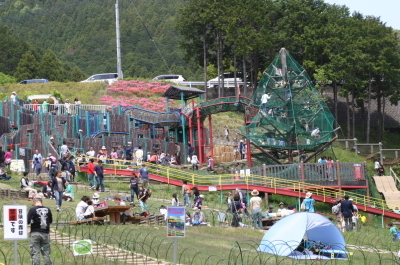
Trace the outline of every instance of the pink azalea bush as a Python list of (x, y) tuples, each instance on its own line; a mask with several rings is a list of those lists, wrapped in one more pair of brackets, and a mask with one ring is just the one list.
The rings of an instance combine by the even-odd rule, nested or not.
[[(136, 80), (125, 81), (121, 80), (111, 85), (106, 89), (107, 95), (103, 96), (100, 100), (103, 104), (115, 106), (119, 104), (122, 106), (133, 106), (141, 108), (148, 110), (159, 112), (166, 112), (166, 98), (162, 97), (162, 94), (171, 86), (165, 84), (161, 82), (148, 82)], [(169, 104), (170, 108), (176, 108), (179, 106), (179, 102), (175, 100), (169, 100)]]

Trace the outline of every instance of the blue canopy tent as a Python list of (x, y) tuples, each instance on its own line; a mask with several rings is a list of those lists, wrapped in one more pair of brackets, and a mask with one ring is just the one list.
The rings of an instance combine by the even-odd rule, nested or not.
[(314, 242), (320, 246), (325, 246), (320, 253), (335, 253), (334, 257), (342, 257), (346, 254), (348, 254), (345, 250), (346, 243), (342, 234), (336, 226), (327, 218), (317, 213), (300, 212), (288, 216), (282, 219), (272, 226), (264, 236), (258, 248), (259, 251), (281, 256), (286, 256), (294, 258), (303, 259), (321, 258), (321, 255), (316, 255), (310, 251), (299, 251), (298, 248), (302, 241), (309, 242)]

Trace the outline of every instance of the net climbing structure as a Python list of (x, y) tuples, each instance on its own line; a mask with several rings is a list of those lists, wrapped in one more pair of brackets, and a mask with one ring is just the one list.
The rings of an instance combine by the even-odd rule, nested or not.
[[(327, 106), (322, 96), (314, 86), (304, 68), (294, 60), (284, 48), (282, 48), (271, 64), (264, 72), (255, 92), (252, 97), (251, 105), (259, 110), (253, 113), (253, 117), (247, 121), (247, 125), (241, 128), (242, 135), (249, 140), (262, 147), (269, 150), (295, 150), (316, 151), (335, 137), (334, 122), (334, 118)], [(263, 105), (262, 96), (267, 100), (267, 104)]]

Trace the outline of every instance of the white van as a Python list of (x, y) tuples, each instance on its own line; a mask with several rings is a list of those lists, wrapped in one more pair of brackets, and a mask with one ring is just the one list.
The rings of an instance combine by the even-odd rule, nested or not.
[[(220, 75), (220, 80), (222, 83), (222, 78), (223, 76), (224, 87), (235, 87), (235, 73), (233, 72), (228, 72), (223, 74)], [(210, 79), (207, 83), (207, 87), (210, 88), (214, 87), (218, 87), (218, 77), (214, 77), (216, 78)], [(243, 84), (243, 73), (241, 72), (236, 72), (236, 81), (241, 87)]]
[(175, 75), (171, 74), (173, 75), (161, 75), (157, 76), (154, 78), (152, 79), (155, 81), (159, 80), (163, 80), (177, 83), (182, 82), (187, 80), (181, 75)]
[(107, 81), (109, 85), (110, 85), (118, 80), (118, 74), (116, 73), (105, 73), (101, 74), (97, 74), (93, 75), (87, 79), (80, 82), (102, 82)]

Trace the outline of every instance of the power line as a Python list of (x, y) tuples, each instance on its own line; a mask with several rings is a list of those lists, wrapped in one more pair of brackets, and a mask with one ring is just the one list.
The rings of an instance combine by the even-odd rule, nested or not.
[(171, 74), (171, 71), (168, 65), (168, 64), (165, 59), (157, 45), (152, 35), (145, 24), (140, 15), (138, 10), (133, 1), (134, 0), (131, 0), (131, 2), (137, 15), (139, 18), (147, 33), (152, 41), (158, 52), (163, 61), (167, 68), (169, 73)]

